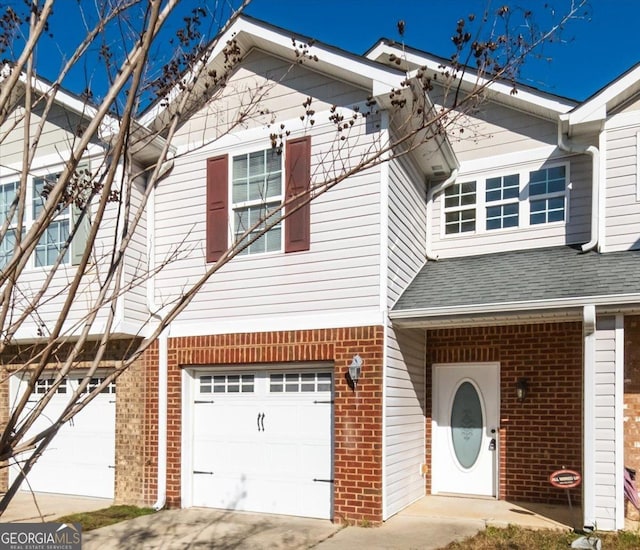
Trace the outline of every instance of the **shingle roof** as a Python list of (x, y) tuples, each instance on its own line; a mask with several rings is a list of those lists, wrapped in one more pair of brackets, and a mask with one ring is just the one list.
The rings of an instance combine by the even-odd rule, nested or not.
[(640, 251), (629, 251), (600, 254), (593, 252), (581, 253), (576, 249), (566, 246), (552, 248), (528, 250), (428, 261), (394, 306), (394, 311), (516, 302), (630, 294), (640, 293)]

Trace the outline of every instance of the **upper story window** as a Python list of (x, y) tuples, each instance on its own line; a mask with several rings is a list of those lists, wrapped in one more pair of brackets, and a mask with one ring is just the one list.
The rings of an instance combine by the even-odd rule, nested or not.
[[(1, 221), (4, 222), (9, 215), (12, 205), (17, 193), (18, 185), (17, 181), (0, 185), (0, 211)], [(0, 268), (6, 264), (12, 255), (15, 245), (15, 233), (11, 227), (15, 219), (15, 214), (9, 228), (5, 235), (0, 241)]]
[(560, 221), (564, 221), (565, 215), (566, 166), (559, 166), (538, 170), (530, 173), (529, 193), (530, 201), (530, 225), (541, 224)]
[[(35, 263), (36, 267), (53, 265), (63, 249), (69, 235), (69, 228), (70, 208), (66, 207), (58, 212), (54, 220), (51, 221), (36, 246), (35, 253)], [(32, 181), (32, 206), (33, 220), (37, 219), (43, 210), (46, 199), (44, 192), (47, 185), (54, 185), (59, 175), (54, 175), (35, 178)], [(67, 263), (69, 259), (69, 250), (68, 247), (64, 250), (64, 256), (61, 263)]]
[[(251, 229), (251, 233), (246, 238), (263, 230), (265, 226), (264, 220), (268, 213), (278, 208), (282, 201), (282, 155), (278, 154), (273, 147), (265, 150), (232, 157), (232, 208), (234, 215), (234, 236), (237, 241), (247, 230)], [(282, 222), (278, 221), (276, 225), (242, 251), (241, 254), (250, 254), (280, 251), (282, 247)]]
[(474, 181), (457, 183), (446, 189), (444, 199), (444, 235), (489, 232), (502, 229), (518, 228), (551, 223), (562, 222), (566, 220), (568, 193), (568, 166), (563, 164), (546, 168), (483, 178), (478, 178)]
[(475, 231), (476, 225), (476, 182), (457, 183), (449, 187), (445, 191), (445, 234), (470, 232)]
[(519, 174), (489, 178), (486, 181), (486, 190), (485, 194), (486, 204), (486, 229), (489, 230), (510, 227), (518, 227), (519, 219)]
[(207, 181), (206, 226), (206, 262), (217, 262), (235, 243), (240, 242), (247, 231), (252, 232), (244, 238), (248, 239), (266, 227), (261, 222), (267, 213), (284, 204), (284, 210), (287, 215), (285, 220), (276, 219), (277, 223), (266, 233), (240, 253), (247, 255), (281, 251), (288, 253), (310, 250), (310, 211), (309, 196), (311, 189), (311, 137), (306, 136), (287, 140), (283, 153), (279, 155), (273, 148), (261, 149), (231, 156), (223, 155), (207, 159), (206, 169)]
[[(36, 245), (31, 265), (36, 267), (51, 266), (58, 260), (58, 256), (63, 253), (61, 260), (63, 264), (70, 263), (73, 252), (68, 245), (65, 249), (72, 225), (72, 208), (68, 206), (64, 208), (59, 208), (54, 218), (49, 224)], [(24, 213), (24, 221), (22, 231), (25, 232), (42, 213), (46, 200), (46, 191), (49, 185), (53, 185), (57, 181), (58, 173), (41, 176), (29, 177), (27, 181), (26, 200), (27, 206)], [(8, 217), (19, 190), (19, 182), (11, 181), (0, 185), (0, 213), (3, 223)], [(4, 267), (13, 254), (16, 242), (15, 227), (17, 217), (14, 211), (9, 227), (4, 237), (0, 242), (0, 268)], [(84, 242), (84, 231), (82, 236), (74, 246), (82, 248)]]

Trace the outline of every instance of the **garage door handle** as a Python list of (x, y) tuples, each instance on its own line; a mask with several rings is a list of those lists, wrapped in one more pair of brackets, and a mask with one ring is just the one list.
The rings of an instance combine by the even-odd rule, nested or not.
[(215, 474), (211, 471), (204, 471), (194, 470), (193, 473), (196, 474), (212, 475)]
[(264, 420), (265, 414), (263, 413), (258, 413), (257, 419), (257, 423), (258, 431), (264, 431)]
[(115, 465), (108, 465), (108, 468), (113, 469), (115, 469)]
[(321, 479), (315, 478), (314, 477), (313, 482), (320, 482), (333, 483), (334, 481), (334, 479)]

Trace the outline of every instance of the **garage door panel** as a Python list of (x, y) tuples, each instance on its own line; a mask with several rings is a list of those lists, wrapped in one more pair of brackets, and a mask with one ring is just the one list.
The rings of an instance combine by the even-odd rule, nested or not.
[[(36, 491), (108, 498), (113, 498), (114, 492), (115, 436), (115, 385), (112, 385), (105, 394), (100, 394), (71, 420), (62, 426), (55, 437), (29, 473), (28, 480), (32, 490)], [(57, 392), (27, 434), (34, 434), (50, 426), (61, 414), (71, 397), (72, 390), (77, 387), (80, 377), (76, 376), (67, 380), (61, 391)], [(13, 399), (25, 389), (27, 381), (21, 381), (17, 377), (12, 380)], [(36, 392), (42, 392), (52, 384), (50, 380), (39, 381)], [(10, 470), (10, 478), (14, 479), (19, 470), (13, 466)], [(29, 490), (29, 485), (24, 482), (20, 490)], [(34, 407), (37, 401), (33, 400), (30, 406)], [(96, 383), (101, 379), (95, 378)]]
[[(197, 472), (213, 472), (211, 476), (193, 473), (192, 505), (324, 518), (331, 518), (332, 472), (332, 400), (331, 374), (311, 372), (293, 373), (273, 373), (258, 372), (251, 374), (234, 374), (196, 373), (193, 418), (193, 469)], [(213, 399), (214, 403), (200, 404), (207, 398)], [(325, 482), (313, 482), (321, 478)]]

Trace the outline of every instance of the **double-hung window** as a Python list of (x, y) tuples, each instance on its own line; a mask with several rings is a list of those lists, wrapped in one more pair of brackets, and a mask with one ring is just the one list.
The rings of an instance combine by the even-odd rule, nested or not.
[[(234, 233), (237, 241), (247, 230), (252, 229), (246, 239), (264, 230), (266, 224), (272, 224), (280, 214), (266, 220), (267, 214), (280, 207), (283, 199), (282, 186), (282, 158), (273, 147), (265, 150), (234, 156), (232, 164), (232, 207), (234, 215)], [(276, 224), (263, 235), (243, 250), (242, 254), (249, 254), (282, 251), (282, 222), (278, 220)]]
[[(217, 262), (234, 243), (247, 246), (239, 253), (246, 255), (280, 252), (291, 253), (310, 250), (310, 213), (309, 194), (311, 182), (311, 137), (303, 137), (287, 139), (283, 155), (271, 147), (246, 153), (230, 155), (225, 154), (207, 159), (206, 168), (207, 199), (206, 204), (206, 262)], [(286, 221), (281, 219), (281, 207), (286, 214)], [(255, 242), (249, 243), (252, 238), (256, 238)]]
[(486, 203), (486, 229), (489, 230), (513, 227), (518, 227), (519, 219), (519, 174), (513, 174), (511, 175), (495, 177), (486, 179), (486, 189), (485, 193)]

